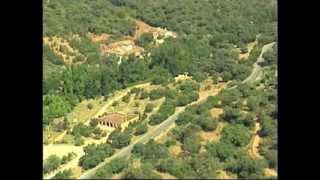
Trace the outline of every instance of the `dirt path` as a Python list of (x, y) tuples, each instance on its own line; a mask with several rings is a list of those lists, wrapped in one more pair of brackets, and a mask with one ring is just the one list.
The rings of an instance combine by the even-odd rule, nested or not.
[[(77, 167), (80, 157), (84, 155), (83, 148), (85, 146), (91, 143), (99, 144), (105, 142), (108, 137), (109, 133), (108, 132), (107, 136), (102, 138), (98, 140), (89, 140), (85, 141), (85, 144), (81, 146), (77, 146), (70, 144), (50, 144), (46, 146), (44, 146), (44, 159), (50, 155), (55, 154), (62, 157), (64, 155), (65, 155), (70, 152), (75, 152), (77, 155), (77, 157), (65, 165), (50, 173), (44, 176), (45, 179), (49, 179), (53, 177), (57, 172), (65, 170), (71, 168)], [(112, 105), (113, 102), (121, 100), (121, 98), (127, 94), (132, 88), (139, 88), (144, 87), (150, 85), (150, 83), (146, 83), (142, 84), (136, 85), (118, 92), (96, 113), (93, 117), (97, 117), (103, 114), (108, 107)], [(65, 131), (55, 138), (55, 141), (58, 141), (62, 139), (66, 133), (66, 131)], [(89, 126), (90, 120), (90, 119), (89, 119), (84, 123)]]
[[(251, 73), (246, 79), (241, 82), (242, 84), (247, 83), (251, 83), (257, 80), (259, 76), (261, 76), (263, 68), (258, 64), (264, 61), (263, 54), (267, 51), (271, 49), (275, 43), (276, 42), (272, 42), (272, 43), (267, 44), (262, 47), (262, 50), (257, 60), (253, 65), (253, 69)], [(233, 89), (237, 87), (237, 85), (235, 85), (231, 87), (226, 88), (229, 90)]]
[[(258, 44), (257, 40), (255, 40), (255, 41), (250, 43), (247, 45), (248, 51), (247, 53), (243, 53), (241, 54), (240, 52), (239, 57), (239, 60), (247, 60), (250, 54), (254, 47)], [(238, 50), (240, 51), (240, 49)]]
[[(128, 146), (123, 148), (112, 156), (108, 158), (97, 166), (87, 171), (80, 176), (79, 179), (87, 179), (93, 176), (96, 171), (114, 158), (126, 156), (130, 156), (133, 146), (138, 143), (145, 143), (149, 141), (150, 139), (154, 139), (160, 135), (164, 133), (161, 132), (165, 131), (172, 126), (180, 113), (184, 112), (185, 108), (188, 106), (201, 103), (206, 100), (206, 98), (202, 98), (202, 99), (199, 98), (198, 100), (187, 105), (183, 107), (177, 107), (175, 113), (169, 117), (169, 118), (158, 125), (157, 125), (152, 129), (147, 132), (147, 133), (140, 137)], [(204, 97), (207, 97), (211, 94), (208, 94)], [(227, 86), (224, 83), (223, 87)], [(223, 88), (219, 89), (222, 90)]]
[[(58, 142), (62, 140), (65, 135), (66, 135), (67, 131), (66, 130), (63, 132), (54, 139), (54, 142)], [(52, 143), (51, 142), (51, 144), (52, 144)]]
[[(116, 94), (111, 98), (113, 99), (109, 100), (108, 101), (93, 117), (93, 118), (97, 118), (98, 117), (104, 113), (108, 107), (109, 107), (116, 101), (122, 100), (120, 99), (123, 98), (126, 94), (130, 92), (131, 89), (136, 88), (140, 88), (145, 87), (150, 85), (150, 83), (146, 83), (142, 84), (136, 85), (120, 91), (116, 92)], [(90, 119), (89, 119), (84, 123), (87, 125), (89, 125), (90, 121)]]
[(261, 75), (262, 67), (258, 64), (264, 61), (263, 54), (271, 49), (275, 43), (276, 42), (272, 42), (272, 43), (267, 44), (262, 47), (262, 50), (258, 58), (257, 57), (257, 61), (253, 64), (253, 69), (251, 74), (246, 79), (241, 82), (244, 83), (250, 82), (248, 83), (255, 81), (259, 76), (260, 73)]
[(255, 127), (255, 131), (254, 129), (253, 135), (249, 143), (248, 150), (249, 155), (254, 159), (260, 159), (263, 157), (259, 154), (259, 150), (258, 148), (261, 138), (257, 133), (261, 128), (260, 123), (256, 122)]

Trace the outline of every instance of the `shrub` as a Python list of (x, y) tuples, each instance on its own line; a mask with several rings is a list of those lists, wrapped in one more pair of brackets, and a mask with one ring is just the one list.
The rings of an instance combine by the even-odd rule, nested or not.
[(203, 117), (201, 118), (199, 123), (201, 127), (204, 131), (212, 131), (216, 129), (218, 124), (218, 121), (217, 120), (212, 118), (209, 116), (207, 117)]
[(93, 107), (94, 106), (90, 103), (88, 103), (87, 108), (91, 110)]
[(122, 98), (122, 100), (123, 102), (128, 103), (130, 99), (130, 95), (129, 94), (125, 96)]
[(148, 113), (152, 112), (152, 111), (154, 107), (152, 103), (148, 103), (145, 108), (145, 112)]
[(118, 106), (119, 102), (117, 101), (113, 102), (112, 105), (113, 107)]
[(72, 176), (72, 172), (71, 169), (67, 169), (69, 170), (65, 170), (61, 172), (59, 172), (51, 179), (68, 179)]
[(79, 159), (79, 164), (82, 168), (86, 170), (94, 167), (100, 163), (107, 157), (111, 156), (114, 152), (114, 151), (110, 145), (108, 144), (97, 144), (99, 145), (94, 144), (90, 144), (83, 148), (85, 153), (86, 154)]
[(75, 146), (82, 146), (84, 144), (84, 140), (83, 139), (80, 135), (76, 135), (75, 138)]
[(96, 127), (98, 124), (98, 119), (94, 118), (95, 119), (91, 119), (90, 124), (91, 127)]
[(135, 130), (135, 135), (140, 135), (146, 133), (148, 131), (148, 127), (147, 124), (143, 123), (143, 124), (138, 125)]
[(58, 156), (54, 155), (49, 156), (46, 160), (45, 160), (43, 168), (43, 171), (45, 174), (50, 172), (58, 168), (61, 164), (61, 160)]
[(188, 136), (183, 139), (183, 144), (182, 148), (186, 151), (190, 152), (191, 153), (197, 153), (200, 149), (201, 147), (200, 140), (199, 136), (198, 136), (194, 134)]
[(129, 145), (131, 140), (131, 136), (130, 134), (126, 132), (121, 132), (120, 130), (116, 130), (112, 132), (109, 137), (107, 141), (109, 143), (110, 143), (113, 148), (121, 148)]
[(230, 143), (231, 143), (236, 146), (241, 147), (242, 147), (248, 144), (249, 142), (250, 136), (249, 129), (241, 124), (235, 124), (233, 125), (228, 125), (223, 129), (222, 134), (221, 142)]
[(153, 35), (150, 33), (146, 33), (142, 34), (136, 42), (139, 46), (145, 47), (153, 41)]
[(139, 98), (141, 99), (145, 99), (149, 96), (148, 92), (144, 91), (143, 90), (140, 94)]
[(165, 96), (166, 93), (164, 89), (154, 89), (156, 90), (152, 90), (149, 94), (150, 100), (155, 100), (160, 98), (164, 96)]

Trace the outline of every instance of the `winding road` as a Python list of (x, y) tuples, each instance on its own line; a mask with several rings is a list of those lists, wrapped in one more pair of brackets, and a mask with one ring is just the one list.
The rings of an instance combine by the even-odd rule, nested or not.
[[(133, 148), (135, 144), (140, 143), (145, 143), (149, 141), (151, 139), (155, 138), (160, 135), (160, 134), (171, 126), (172, 126), (175, 121), (180, 113), (184, 111), (186, 107), (191, 105), (200, 103), (206, 99), (204, 99), (200, 101), (196, 101), (186, 106), (176, 108), (176, 110), (174, 114), (160, 124), (155, 126), (156, 127), (149, 131), (134, 142), (132, 143), (128, 146), (123, 148), (112, 156), (105, 159), (106, 160), (93, 168), (84, 172), (78, 179), (88, 179), (94, 175), (98, 169), (102, 167), (113, 159), (125, 156), (130, 156), (132, 148)], [(259, 76), (263, 69), (259, 64), (259, 63), (264, 61), (263, 54), (269, 50), (276, 43), (274, 42), (267, 44), (262, 47), (262, 50), (257, 60), (253, 65), (253, 69), (250, 75), (244, 80), (240, 83), (251, 83), (255, 81)], [(105, 113), (105, 109), (111, 105), (111, 102), (107, 104), (104, 107), (99, 110), (94, 117), (101, 115), (104, 111)], [(112, 101), (113, 102), (118, 99), (122, 98), (122, 93), (126, 94), (128, 91), (126, 93), (122, 92), (120, 96), (119, 96)], [(147, 85), (148, 84), (141, 84), (133, 87), (139, 87)], [(225, 89), (232, 89), (237, 87), (236, 84), (235, 86)], [(128, 90), (132, 88), (128, 88), (127, 90)]]
[[(174, 114), (160, 124), (156, 126), (153, 130), (149, 131), (134, 142), (128, 146), (123, 148), (115, 154), (112, 156), (108, 158), (97, 166), (85, 172), (79, 177), (77, 178), (82, 179), (88, 179), (93, 176), (98, 169), (102, 167), (113, 159), (125, 156), (130, 156), (132, 148), (133, 148), (135, 144), (140, 143), (145, 143), (161, 134), (164, 131), (170, 127), (175, 121), (180, 113), (184, 111), (186, 107), (191, 105), (196, 104), (203, 102), (206, 98), (204, 98), (204, 99), (196, 101), (187, 105), (188, 106), (180, 107), (176, 108), (176, 110)], [(263, 46), (262, 50), (256, 62), (254, 63), (252, 72), (246, 79), (241, 82), (244, 83), (250, 83), (256, 80), (263, 68), (259, 65), (259, 63), (264, 61), (263, 54), (269, 50), (275, 43), (276, 42), (272, 42)], [(232, 89), (238, 87), (236, 86), (232, 87), (227, 89)]]
[[(240, 83), (242, 84), (247, 83), (251, 83), (257, 80), (261, 73), (262, 73), (263, 69), (264, 68), (260, 66), (259, 63), (264, 62), (263, 54), (271, 49), (275, 43), (276, 42), (272, 42), (272, 43), (267, 44), (263, 46), (260, 54), (256, 61), (253, 65), (253, 69), (250, 75)], [(233, 89), (237, 87), (237, 85), (227, 88), (228, 90)]]
[(263, 68), (259, 65), (259, 63), (264, 62), (263, 54), (271, 49), (275, 43), (276, 42), (272, 42), (272, 43), (267, 44), (262, 47), (262, 50), (258, 58), (257, 57), (257, 61), (253, 64), (253, 68), (252, 72), (246, 79), (241, 82), (244, 83), (248, 83), (246, 82), (250, 83), (253, 82), (257, 79), (259, 75), (262, 71)]

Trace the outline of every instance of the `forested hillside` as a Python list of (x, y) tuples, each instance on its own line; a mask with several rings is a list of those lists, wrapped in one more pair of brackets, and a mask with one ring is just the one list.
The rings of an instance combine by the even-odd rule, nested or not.
[[(175, 107), (184, 106), (198, 99), (198, 84), (177, 86), (176, 90), (171, 89), (174, 83), (174, 78), (182, 74), (188, 75), (197, 83), (201, 84), (209, 78), (213, 84), (229, 82), (233, 85), (238, 85), (237, 90), (223, 91), (213, 99), (208, 98), (204, 103), (189, 108), (177, 119), (175, 129), (169, 133), (167, 144), (152, 142), (134, 147), (134, 159), (130, 159), (131, 164), (137, 157), (141, 164), (140, 170), (127, 165), (121, 169), (123, 178), (143, 177), (148, 178), (158, 178), (155, 174), (145, 174), (145, 170), (155, 170), (173, 175), (178, 178), (193, 177), (213, 178), (219, 175), (211, 170), (221, 170), (229, 172), (239, 178), (264, 178), (263, 168), (277, 169), (277, 109), (277, 80), (274, 76), (277, 70), (277, 46), (263, 54), (264, 62), (258, 64), (263, 68), (263, 72), (255, 82), (248, 85), (241, 84), (251, 73), (264, 45), (277, 41), (277, 4), (275, 0), (100, 0), (79, 0), (75, 1), (61, 0), (44, 0), (44, 17), (43, 73), (43, 128), (68, 130), (66, 126), (57, 127), (56, 121), (72, 121), (66, 117), (83, 101), (103, 97), (105, 102), (118, 91), (142, 83), (150, 82), (153, 86), (159, 86), (171, 91), (164, 93), (160, 88), (145, 94), (151, 101), (165, 96), (165, 101), (160, 107), (157, 114), (150, 116), (149, 126), (157, 125), (173, 114)], [(263, 139), (259, 149), (262, 159), (256, 160), (247, 155), (244, 149), (251, 141), (249, 132), (254, 131), (256, 121), (261, 124), (261, 129), (256, 132)], [(201, 132), (210, 132), (225, 125), (219, 143), (207, 142), (198, 145)], [(172, 146), (170, 141), (181, 146), (183, 153), (178, 156), (171, 156), (165, 151)], [(128, 49), (129, 55), (120, 55), (111, 51), (104, 52), (104, 47), (112, 47), (117, 45), (124, 50)], [(212, 108), (223, 108), (223, 114), (218, 118), (211, 118), (210, 113)], [(111, 173), (108, 164), (108, 172), (98, 171), (97, 176), (107, 178), (118, 173)], [(156, 30), (176, 34), (165, 38), (155, 33)], [(139, 22), (144, 24), (145, 28), (153, 29), (153, 32), (144, 32), (138, 29)], [(159, 155), (159, 160), (151, 155), (152, 149), (159, 150), (164, 149)], [(140, 56), (130, 52), (135, 48), (142, 48)], [(141, 128), (143, 132), (147, 131), (145, 123)], [(203, 160), (200, 164), (197, 159)]]

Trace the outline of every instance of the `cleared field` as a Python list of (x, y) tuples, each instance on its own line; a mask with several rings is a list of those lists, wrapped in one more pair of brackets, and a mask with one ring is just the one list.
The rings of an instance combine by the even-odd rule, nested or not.
[[(107, 102), (102, 100), (104, 99), (102, 98), (97, 98), (99, 99), (95, 99), (85, 100), (81, 102), (76, 106), (72, 112), (67, 115), (67, 118), (73, 121), (74, 122), (84, 122), (88, 120), (102, 108)], [(90, 109), (88, 108), (88, 104), (92, 104), (94, 108)]]
[(65, 155), (66, 155), (71, 152), (75, 152), (77, 155), (81, 154), (79, 155), (83, 154), (83, 150), (82, 147), (78, 146), (76, 146), (68, 144), (52, 144), (48, 145), (44, 145), (43, 148), (43, 159), (45, 159), (51, 155), (58, 155), (56, 156), (61, 157)]
[(75, 168), (78, 172), (79, 174), (79, 168), (78, 164), (80, 157), (84, 155), (84, 152), (82, 148), (83, 147), (66, 144), (52, 144), (43, 147), (43, 159), (45, 159), (49, 156), (54, 154), (61, 158), (62, 156), (66, 155), (71, 152), (77, 153), (76, 154), (76, 158), (67, 163), (67, 164), (60, 167), (56, 170), (44, 176), (45, 179), (53, 177), (57, 172), (69, 169), (71, 169)]

